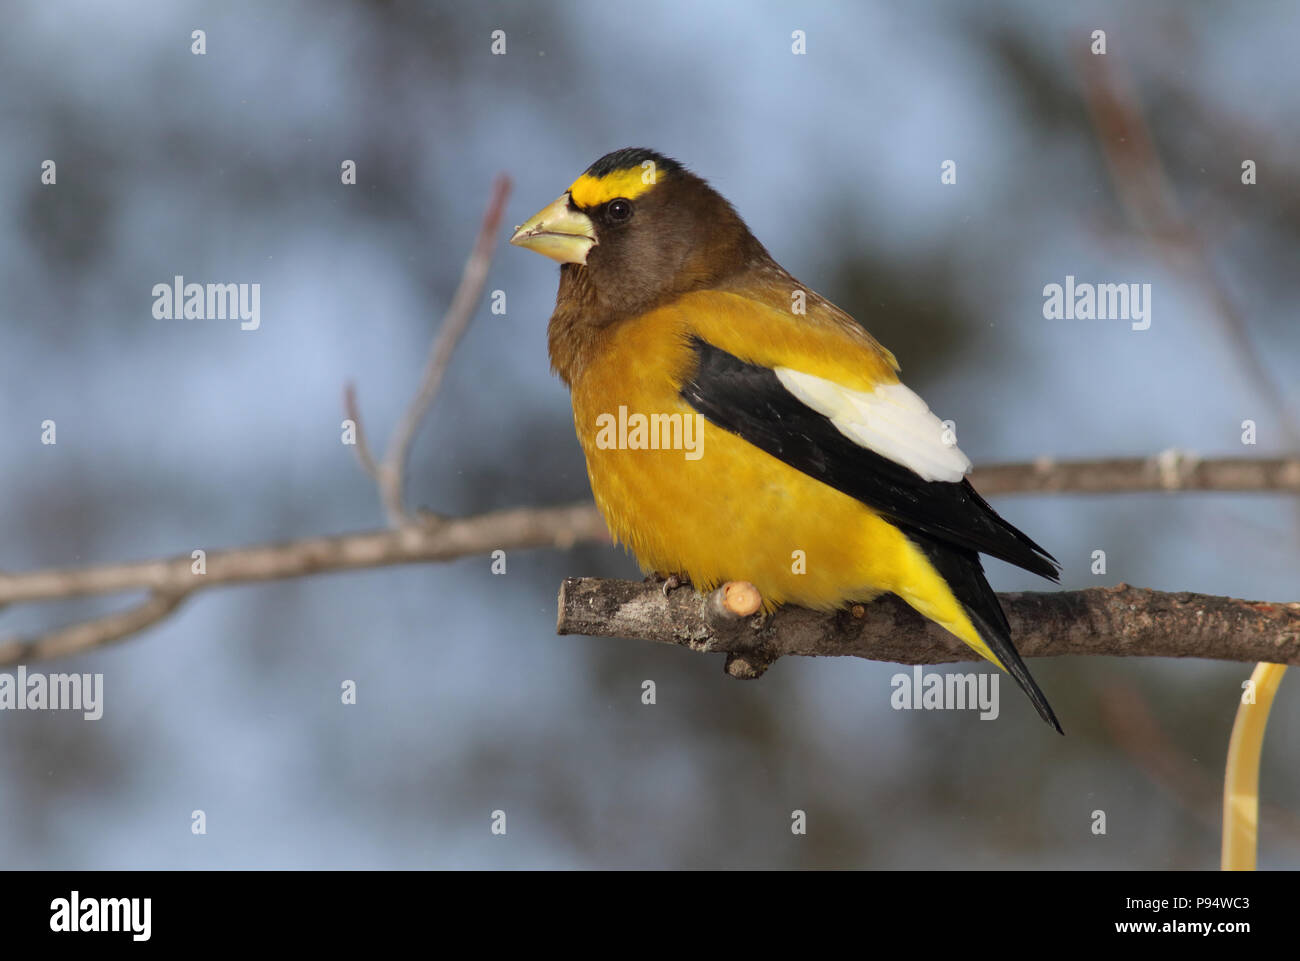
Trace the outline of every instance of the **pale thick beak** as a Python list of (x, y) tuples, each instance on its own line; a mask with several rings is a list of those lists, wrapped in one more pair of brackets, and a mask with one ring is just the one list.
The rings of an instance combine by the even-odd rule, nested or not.
[(510, 240), (511, 244), (529, 249), (561, 263), (585, 264), (589, 250), (597, 243), (593, 223), (586, 215), (570, 206), (568, 192), (517, 228)]

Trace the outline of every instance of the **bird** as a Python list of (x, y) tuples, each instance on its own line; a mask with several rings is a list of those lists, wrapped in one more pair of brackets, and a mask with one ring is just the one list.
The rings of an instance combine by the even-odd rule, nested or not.
[(559, 287), (546, 333), (551, 367), (571, 393), (574, 420), (595, 502), (615, 540), (632, 551), (644, 572), (671, 575), (706, 593), (729, 581), (748, 581), (758, 589), (766, 612), (788, 604), (829, 612), (891, 592), (1014, 678), (1045, 721), (1061, 733), (1060, 722), (1013, 644), (1008, 620), (983, 572), (981, 553), (1058, 582), (1060, 566), (1048, 552), (997, 514), (965, 477), (972, 465), (940, 418), (900, 378), (899, 362), (861, 323), (782, 269), (722, 194), (680, 162), (646, 147), (611, 151), (589, 166), (560, 197), (516, 228), (510, 242), (560, 262)]

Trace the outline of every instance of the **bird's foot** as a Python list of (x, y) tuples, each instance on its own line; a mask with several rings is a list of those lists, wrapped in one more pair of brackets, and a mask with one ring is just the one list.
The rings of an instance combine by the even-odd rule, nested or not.
[(646, 581), (651, 582), (662, 581), (661, 588), (664, 597), (668, 597), (672, 591), (684, 586), (690, 586), (691, 583), (687, 575), (672, 573), (666, 575), (657, 571), (647, 576)]
[(672, 591), (684, 586), (689, 587), (691, 582), (686, 575), (670, 574), (664, 581), (662, 588), (663, 597), (668, 597)]

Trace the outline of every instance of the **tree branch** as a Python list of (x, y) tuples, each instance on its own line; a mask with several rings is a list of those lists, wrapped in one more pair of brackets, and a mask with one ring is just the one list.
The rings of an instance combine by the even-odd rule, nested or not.
[[(382, 460), (377, 460), (369, 446), (352, 384), (344, 389), (344, 409), (355, 425), (356, 453), (362, 466), (378, 487), (392, 530), (357, 533), (211, 552), (199, 574), (190, 555), (139, 562), (0, 575), (0, 610), (8, 604), (133, 591), (149, 592), (139, 605), (29, 638), (0, 638), (0, 664), (83, 652), (129, 636), (163, 619), (194, 592), (211, 587), (389, 565), (449, 560), (493, 551), (538, 547), (568, 548), (579, 542), (609, 542), (605, 526), (592, 505), (510, 510), (461, 519), (409, 514), (404, 506), (403, 479), (413, 440), (439, 389), (455, 347), (469, 325), (484, 291), (510, 183), (503, 174), (495, 180), (488, 206), (456, 292), (429, 353), (419, 389), (400, 420)], [(976, 472), (971, 479), (984, 493), (1159, 491), (1190, 490), (1300, 492), (1300, 460), (1203, 460), (1171, 450), (1155, 457), (1058, 463), (1045, 458), (1031, 464), (993, 466)], [(728, 671), (739, 677), (760, 675), (770, 658), (785, 653), (854, 653), (846, 650), (785, 650), (770, 631), (756, 636), (746, 628), (739, 595), (712, 610), (709, 629), (725, 634), (731, 647), (719, 647), (715, 635), (701, 635), (715, 650), (729, 650)], [(672, 619), (659, 624), (620, 621), (624, 630), (643, 636), (675, 630)], [(819, 630), (798, 618), (812, 615), (784, 610), (771, 622), (804, 625), (795, 633)], [(1026, 598), (1058, 598), (1042, 606), (1039, 615), (1055, 613), (1075, 595), (1022, 595)], [(938, 653), (947, 647), (950, 660), (962, 654), (939, 632), (932, 640)], [(903, 655), (933, 662), (939, 659), (911, 645)], [(611, 628), (593, 621), (586, 633), (607, 633)], [(671, 602), (679, 605), (691, 592), (678, 592)], [(900, 609), (894, 614), (906, 618), (911, 612)], [(889, 608), (876, 606), (872, 617)], [(1176, 654), (1170, 656), (1237, 656)]]
[[(0, 638), (0, 665), (38, 656), (45, 657), (82, 652), (125, 637), (167, 616), (189, 594), (206, 588), (400, 564), (446, 561), (503, 550), (549, 547), (567, 549), (579, 543), (609, 543), (608, 531), (593, 504), (581, 503), (549, 508), (520, 508), (462, 518), (416, 521), (395, 529), (361, 532), (208, 552), (205, 574), (194, 574), (191, 555), (77, 568), (59, 568), (12, 574), (0, 572), (0, 608), (13, 603), (57, 600), (77, 596), (145, 591), (175, 599), (165, 608), (155, 597), (139, 608), (66, 627), (33, 638)], [(1045, 458), (1031, 464), (994, 465), (971, 475), (978, 489), (987, 494), (1147, 491), (1240, 491), (1300, 493), (1300, 459), (1201, 459), (1169, 452), (1150, 458), (1055, 462)], [(155, 611), (158, 615), (133, 622), (129, 617)], [(743, 662), (736, 661), (735, 670), (744, 671)]]
[(192, 593), (212, 587), (410, 563), (435, 562), (505, 550), (547, 547), (566, 549), (580, 542), (609, 542), (605, 526), (591, 504), (575, 504), (562, 507), (506, 510), (426, 525), (417, 523), (395, 529), (316, 538), (207, 553), (204, 574), (193, 573), (195, 562), (189, 554), (150, 561), (0, 575), (0, 607), (13, 602), (38, 601), (139, 590), (151, 591), (153, 596), (143, 606), (64, 628), (33, 638), (0, 638), (0, 664), (16, 663), (27, 657), (50, 657), (82, 652), (115, 641), (160, 620)]
[(27, 661), (59, 657), (106, 645), (133, 635), (170, 615), (183, 601), (189, 592), (155, 591), (141, 604), (131, 608), (74, 624), (32, 639), (10, 638), (0, 639), (0, 664), (14, 664)]
[(510, 178), (500, 173), (493, 182), (492, 193), (473, 248), (464, 266), (458, 286), (429, 351), (418, 390), (397, 424), (382, 460), (376, 463), (365, 440), (354, 388), (350, 383), (345, 390), (345, 411), (356, 426), (357, 454), (363, 468), (376, 481), (389, 522), (394, 528), (413, 521), (404, 504), (404, 478), (410, 450), (416, 434), (433, 402), (448, 368), (453, 351), (472, 321), (475, 309), (482, 297), (496, 246), (496, 237), (511, 188)]
[(1202, 459), (1191, 453), (1169, 450), (1152, 457), (1058, 462), (1050, 458), (1041, 458), (1030, 464), (993, 465), (977, 468), (971, 475), (972, 484), (984, 496), (1037, 493), (1090, 493), (1199, 491), (1300, 493), (1300, 458), (1277, 458), (1269, 459), (1235, 458)]
[[(751, 620), (742, 636), (714, 626), (709, 613), (710, 600), (682, 587), (666, 596), (657, 584), (570, 577), (560, 587), (557, 633), (643, 639), (685, 647), (698, 652), (729, 652), (728, 673), (738, 677), (756, 677), (774, 660), (783, 656), (850, 656), (908, 664), (932, 664), (978, 660), (971, 649), (891, 595), (850, 610), (827, 614), (789, 606)], [(1200, 594), (1159, 592), (1121, 584), (1115, 587), (1044, 593), (1004, 593), (999, 595), (1021, 655), (1028, 657), (1071, 655), (1181, 657), (1300, 664), (1300, 603), (1266, 603)]]

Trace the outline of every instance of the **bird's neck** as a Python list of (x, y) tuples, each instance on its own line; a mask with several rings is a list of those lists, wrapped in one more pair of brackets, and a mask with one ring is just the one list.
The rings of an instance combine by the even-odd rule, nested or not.
[(616, 319), (608, 305), (602, 304), (584, 266), (566, 263), (562, 268), (556, 306), (548, 325), (548, 348), (552, 367), (568, 387), (581, 375), (589, 359), (598, 348), (608, 328)]

